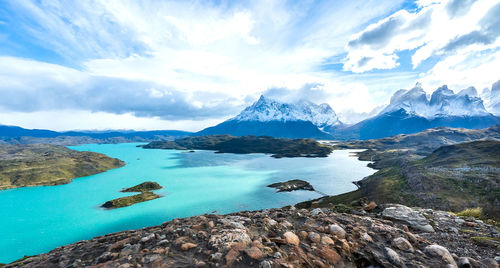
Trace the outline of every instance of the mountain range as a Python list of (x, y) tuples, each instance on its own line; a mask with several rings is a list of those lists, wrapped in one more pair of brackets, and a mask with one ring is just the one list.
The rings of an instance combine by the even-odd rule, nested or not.
[(80, 131), (58, 132), (47, 130), (31, 130), (13, 126), (0, 126), (0, 142), (13, 143), (48, 143), (68, 145), (88, 143), (148, 142), (158, 140), (169, 140), (189, 136), (228, 134), (235, 136), (244, 136), (249, 135), (294, 138), (337, 139), (341, 140), (354, 139), (366, 140), (387, 137), (400, 134), (409, 134), (436, 127), (455, 127), (471, 129), (485, 128), (496, 125), (500, 125), (500, 112), (500, 80), (492, 85), (491, 89), (483, 90), (484, 103), (474, 87), (464, 89), (456, 93), (444, 85), (435, 90), (429, 97), (419, 83), (409, 90), (403, 89), (396, 91), (391, 98), (390, 103), (377, 114), (372, 117), (351, 125), (342, 123), (332, 107), (325, 103), (318, 105), (306, 100), (302, 100), (291, 103), (282, 102), (262, 95), (257, 101), (243, 110), (238, 115), (215, 126), (209, 127), (195, 133), (171, 130), (143, 131)]
[[(343, 124), (330, 106), (325, 103), (318, 105), (304, 100), (294, 103), (285, 103), (262, 96), (255, 103), (248, 107), (235, 117), (215, 126), (200, 131), (195, 135), (229, 134), (237, 136), (250, 135), (261, 135), (294, 138), (341, 139), (369, 139), (386, 137), (399, 134), (409, 134), (435, 127), (458, 127), (471, 129), (484, 128), (500, 124), (500, 118), (489, 112), (473, 86), (455, 93), (445, 85), (435, 90), (429, 98), (421, 85), (417, 83), (411, 90), (402, 89), (395, 92), (387, 106), (375, 116), (352, 125)], [(493, 85), (490, 96), (490, 106), (500, 108), (500, 81)], [(494, 102), (498, 97), (499, 103)]]

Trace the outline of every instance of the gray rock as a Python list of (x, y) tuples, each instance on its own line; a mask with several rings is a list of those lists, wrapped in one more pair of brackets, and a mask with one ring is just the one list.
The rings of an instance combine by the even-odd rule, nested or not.
[(456, 267), (457, 266), (453, 258), (449, 252), (446, 248), (439, 245), (434, 244), (426, 247), (424, 251), (427, 254), (434, 257), (440, 257), (445, 263), (453, 265)]
[(411, 244), (408, 240), (402, 237), (398, 237), (393, 240), (393, 245), (397, 248), (401, 250), (410, 252), (414, 252), (413, 246)]
[(487, 258), (489, 259), (485, 259), (481, 260), (481, 264), (485, 266), (483, 267), (492, 268), (499, 268), (499, 264), (498, 263), (495, 259), (491, 258)]
[(421, 212), (412, 209), (406, 206), (402, 205), (395, 205), (388, 207), (382, 212), (382, 216), (388, 219), (400, 221), (405, 223), (415, 229), (425, 232), (435, 232), (433, 227), (430, 225), (428, 220), (423, 216)]
[(310, 211), (311, 215), (317, 215), (323, 213), (323, 210), (320, 208), (316, 208)]
[(385, 246), (385, 251), (386, 255), (391, 263), (398, 265), (401, 264), (401, 260), (400, 257), (397, 252), (396, 252), (390, 248), (386, 247)]
[(142, 237), (140, 241), (143, 243), (144, 243), (154, 238), (155, 236), (155, 234), (150, 234), (144, 237)]
[(261, 262), (259, 266), (261, 268), (271, 268), (271, 265), (269, 261), (264, 260), (264, 261)]
[(461, 268), (468, 268), (472, 267), (472, 266), (468, 258), (466, 257), (460, 257), (458, 260), (458, 267)]
[(144, 257), (144, 262), (147, 263), (151, 263), (161, 258), (161, 256), (157, 254), (153, 254), (155, 255), (149, 255)]
[(336, 224), (332, 224), (328, 226), (330, 227), (328, 228), (330, 233), (339, 237), (340, 238), (345, 238), (346, 233), (344, 229), (338, 225)]

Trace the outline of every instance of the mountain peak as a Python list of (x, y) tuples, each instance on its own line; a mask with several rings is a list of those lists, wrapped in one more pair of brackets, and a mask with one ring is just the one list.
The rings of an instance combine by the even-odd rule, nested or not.
[(430, 101), (419, 82), (410, 90), (398, 90), (392, 97), (390, 103), (380, 114), (383, 114), (403, 109), (409, 114), (413, 114), (428, 118), (432, 118), (444, 116), (470, 116), (487, 115), (488, 113), (485, 108), (481, 99), (477, 95), (477, 90), (473, 87), (465, 89), (456, 94), (446, 85), (441, 86), (432, 93)]
[(325, 103), (317, 105), (307, 100), (303, 99), (293, 103), (280, 102), (276, 100), (261, 95), (257, 101), (243, 110), (239, 115), (229, 120), (244, 121), (258, 121), (262, 122), (275, 121), (309, 121), (319, 128), (332, 127), (341, 124), (335, 112), (329, 105)]

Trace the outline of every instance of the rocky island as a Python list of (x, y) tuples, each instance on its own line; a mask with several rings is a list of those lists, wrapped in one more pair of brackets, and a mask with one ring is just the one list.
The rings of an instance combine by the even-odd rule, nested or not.
[(274, 183), (266, 186), (268, 187), (277, 189), (277, 192), (288, 192), (292, 191), (301, 190), (314, 191), (313, 187), (309, 182), (297, 179), (293, 179), (295, 180), (291, 180), (284, 182), (282, 182)]
[(121, 192), (139, 192), (140, 194), (129, 196), (119, 198), (108, 201), (100, 206), (107, 209), (113, 209), (130, 206), (134, 204), (147, 201), (156, 199), (161, 197), (161, 196), (150, 191), (161, 189), (164, 187), (155, 182), (147, 181), (132, 187), (123, 189)]
[(145, 192), (162, 189), (163, 187), (157, 183), (155, 182), (148, 181), (144, 182), (135, 186), (121, 190), (121, 192)]
[(62, 146), (37, 144), (29, 145), (10, 145), (0, 144), (0, 189), (6, 189), (30, 186), (53, 185), (57, 185), (69, 183), (75, 178), (93, 175), (99, 173), (115, 168), (121, 167), (125, 165), (123, 161), (98, 153), (72, 150)]
[(333, 151), (331, 147), (320, 143), (312, 139), (294, 139), (276, 138), (265, 136), (249, 136), (237, 137), (229, 135), (211, 135), (207, 136), (200, 136), (183, 138), (172, 141), (155, 141), (145, 145), (139, 145), (146, 149), (165, 149), (188, 150), (213, 150), (219, 153), (233, 153), (240, 154), (259, 153), (272, 154), (272, 157), (278, 158), (285, 157), (326, 157)]

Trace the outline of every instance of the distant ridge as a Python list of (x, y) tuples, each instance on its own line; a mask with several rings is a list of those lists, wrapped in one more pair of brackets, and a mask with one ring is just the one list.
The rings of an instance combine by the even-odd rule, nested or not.
[(71, 145), (85, 143), (108, 143), (131, 142), (143, 142), (157, 140), (170, 140), (176, 137), (182, 137), (189, 136), (191, 132), (172, 130), (137, 131), (118, 131), (114, 130), (104, 131), (70, 131), (62, 132), (40, 129), (27, 129), (16, 126), (12, 126), (0, 125), (0, 141), (7, 143), (17, 144), (18, 143), (45, 143)]

